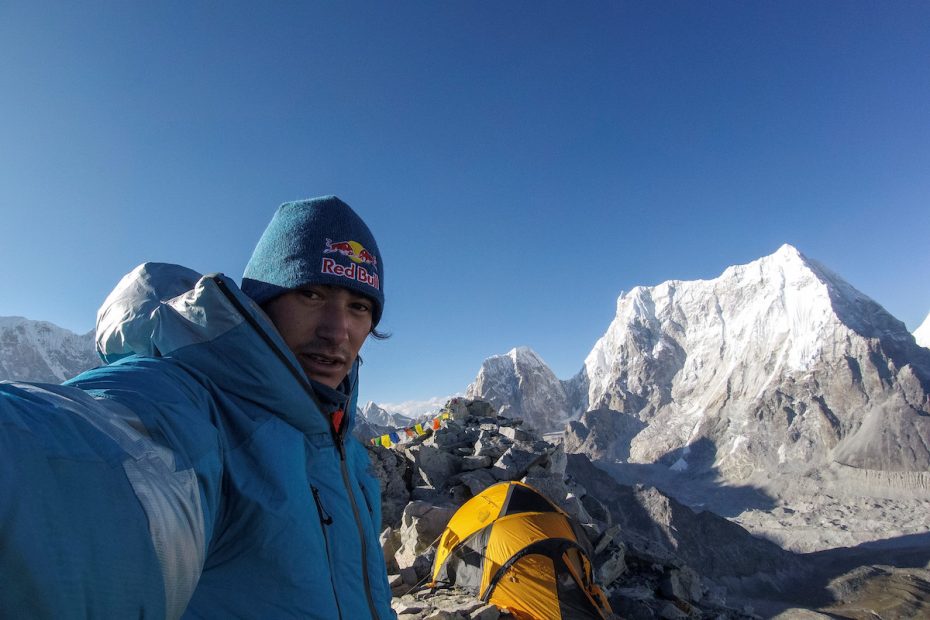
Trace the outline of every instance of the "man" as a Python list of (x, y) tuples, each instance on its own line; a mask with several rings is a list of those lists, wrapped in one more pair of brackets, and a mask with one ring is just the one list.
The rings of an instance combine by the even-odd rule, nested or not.
[(333, 196), (281, 205), (261, 238), (245, 270), (241, 290), (224, 275), (202, 276), (180, 266), (149, 263), (125, 276), (98, 312), (97, 347), (107, 365), (87, 372), (61, 385), (0, 384), (0, 453), (5, 461), (0, 478), (0, 617), (61, 618), (189, 617), (194, 618), (394, 618), (380, 543), (380, 499), (377, 481), (368, 473), (367, 451), (350, 435), (356, 403), (359, 351), (369, 333), (374, 335), (383, 309), (383, 263), (371, 231), (350, 207)]

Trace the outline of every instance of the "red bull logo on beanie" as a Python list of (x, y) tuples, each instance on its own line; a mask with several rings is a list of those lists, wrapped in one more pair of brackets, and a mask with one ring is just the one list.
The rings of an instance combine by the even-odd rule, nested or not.
[(337, 253), (347, 257), (355, 263), (359, 263), (370, 264), (377, 267), (377, 260), (375, 256), (369, 252), (366, 248), (356, 241), (346, 241), (334, 242), (329, 238), (325, 239), (326, 245), (323, 252), (324, 254)]
[(337, 253), (347, 257), (351, 260), (352, 264), (345, 266), (338, 263), (332, 258), (323, 257), (322, 262), (321, 273), (333, 275), (364, 283), (380, 291), (380, 284), (379, 277), (376, 271), (370, 271), (364, 267), (365, 263), (377, 268), (377, 258), (358, 242), (354, 241), (341, 241), (335, 242), (327, 238), (325, 242), (324, 255)]
[(380, 291), (380, 283), (377, 273), (371, 273), (360, 264), (353, 263), (347, 267), (339, 264), (333, 258), (323, 258), (322, 263), (321, 272), (325, 274), (330, 274), (364, 283)]

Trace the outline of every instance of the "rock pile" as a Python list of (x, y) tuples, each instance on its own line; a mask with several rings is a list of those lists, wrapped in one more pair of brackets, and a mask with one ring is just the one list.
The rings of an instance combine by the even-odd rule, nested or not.
[[(596, 553), (593, 559), (598, 583), (605, 589), (619, 618), (752, 618), (751, 610), (737, 610), (726, 607), (726, 579), (758, 579), (758, 572), (790, 570), (790, 558), (776, 546), (750, 537), (737, 526), (708, 513), (696, 514), (651, 488), (619, 486), (581, 455), (566, 455), (561, 445), (542, 440), (517, 419), (500, 417), (486, 401), (455, 399), (446, 405), (452, 416), (443, 428), (393, 448), (369, 446), (373, 468), (381, 483), (383, 524), (381, 541), (395, 599), (394, 606), (400, 619), (494, 619), (511, 617), (507, 612), (485, 604), (464, 592), (446, 588), (432, 592), (423, 586), (429, 581), (436, 544), (450, 518), (465, 501), (497, 481), (520, 480), (538, 489), (582, 525)], [(701, 536), (715, 535), (701, 550)], [(702, 567), (710, 570), (712, 579), (698, 573)], [(738, 561), (747, 549), (748, 557)]]

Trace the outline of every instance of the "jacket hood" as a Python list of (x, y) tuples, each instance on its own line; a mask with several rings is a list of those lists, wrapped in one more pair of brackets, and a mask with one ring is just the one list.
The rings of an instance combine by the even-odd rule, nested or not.
[[(129, 356), (169, 357), (183, 363), (205, 383), (213, 383), (225, 393), (251, 402), (270, 410), (304, 432), (312, 433), (329, 432), (329, 418), (320, 413), (315, 394), (298, 362), (261, 308), (240, 290), (234, 282), (222, 274), (203, 275), (182, 266), (163, 263), (144, 263), (125, 275), (104, 302), (97, 314), (96, 347), (100, 358), (109, 365)], [(348, 376), (353, 389), (347, 409), (349, 432), (354, 422), (354, 409), (356, 405), (358, 360)]]

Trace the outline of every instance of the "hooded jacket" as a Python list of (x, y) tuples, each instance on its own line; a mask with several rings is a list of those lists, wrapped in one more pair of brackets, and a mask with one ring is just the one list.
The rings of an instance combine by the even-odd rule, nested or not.
[(378, 533), (381, 518), (379, 485), (369, 472), (368, 452), (350, 435), (356, 403), (357, 362), (349, 376), (353, 389), (340, 432), (335, 431), (298, 363), (264, 313), (224, 275), (204, 276), (175, 265), (148, 263), (125, 276), (98, 312), (97, 347), (107, 365), (84, 373), (62, 385), (0, 383), (0, 452), (8, 463), (0, 477), (0, 614), (34, 617), (297, 618), (395, 618)]

